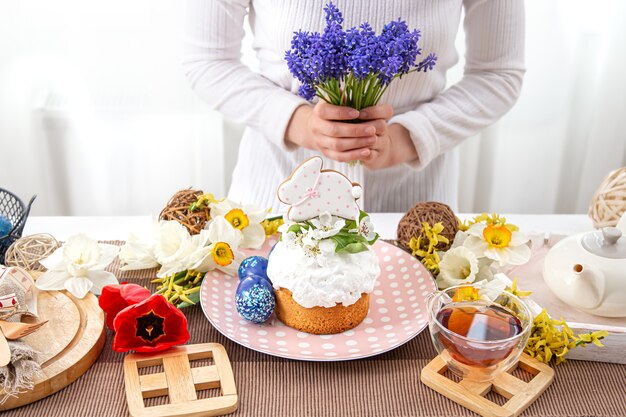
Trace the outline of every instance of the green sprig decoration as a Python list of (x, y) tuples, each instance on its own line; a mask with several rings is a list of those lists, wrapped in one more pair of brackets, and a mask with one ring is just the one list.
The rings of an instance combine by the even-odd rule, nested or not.
[(163, 278), (156, 278), (150, 282), (159, 284), (156, 293), (161, 294), (172, 304), (179, 308), (183, 308), (194, 305), (199, 302), (199, 294), (200, 288), (204, 274), (200, 272), (191, 270), (187, 270), (169, 275)]

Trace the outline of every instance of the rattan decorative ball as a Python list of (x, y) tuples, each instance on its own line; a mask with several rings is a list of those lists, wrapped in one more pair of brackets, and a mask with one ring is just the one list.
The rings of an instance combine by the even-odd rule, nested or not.
[(193, 211), (190, 210), (190, 206), (198, 200), (198, 198), (204, 194), (201, 190), (186, 189), (176, 192), (170, 199), (165, 207), (161, 212), (159, 218), (162, 220), (176, 220), (188, 229), (190, 234), (194, 235), (199, 233), (205, 226), (210, 217), (210, 209), (206, 205)]
[(412, 237), (420, 237), (423, 222), (427, 222), (432, 226), (436, 223), (441, 222), (444, 228), (441, 234), (450, 240), (450, 244), (440, 244), (437, 249), (442, 250), (448, 250), (458, 230), (458, 222), (455, 214), (449, 206), (445, 204), (437, 202), (420, 202), (413, 207), (403, 216), (398, 225), (397, 232), (397, 240), (400, 246), (409, 250), (409, 243)]
[(36, 234), (23, 237), (18, 239), (8, 248), (5, 258), (5, 265), (19, 267), (32, 271), (46, 271), (45, 267), (38, 262), (48, 257), (61, 245), (54, 237), (49, 234)]
[(613, 171), (606, 177), (593, 197), (590, 205), (588, 214), (593, 221), (595, 227), (599, 228), (611, 226), (616, 226), (620, 218), (626, 211), (626, 166)]

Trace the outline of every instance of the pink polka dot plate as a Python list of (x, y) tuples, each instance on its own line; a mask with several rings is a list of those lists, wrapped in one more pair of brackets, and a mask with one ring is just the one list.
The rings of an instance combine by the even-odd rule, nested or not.
[[(392, 350), (414, 338), (427, 326), (426, 298), (436, 287), (430, 274), (420, 262), (404, 251), (388, 243), (379, 240), (373, 247), (380, 259), (381, 273), (374, 290), (370, 295), (370, 307), (368, 315), (362, 323), (353, 329), (334, 335), (316, 335), (305, 333), (284, 325), (273, 315), (265, 323), (257, 324), (244, 320), (235, 309), (234, 295), (238, 284), (238, 277), (226, 275), (218, 271), (209, 271), (203, 282), (200, 294), (201, 305), (205, 315), (215, 328), (225, 336), (243, 346), (266, 354), (293, 359), (312, 361), (333, 361), (357, 359), (372, 356)], [(260, 250), (245, 250), (247, 256), (256, 255), (266, 256), (276, 241), (274, 237), (267, 240)]]

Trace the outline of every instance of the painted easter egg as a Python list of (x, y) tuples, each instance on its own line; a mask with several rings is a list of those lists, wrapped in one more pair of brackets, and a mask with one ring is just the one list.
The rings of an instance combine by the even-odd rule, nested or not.
[(10, 220), (6, 217), (2, 215), (0, 215), (0, 237), (7, 236), (12, 229), (13, 225)]
[(270, 283), (262, 277), (254, 275), (241, 280), (237, 289), (235, 296), (235, 302), (236, 308), (240, 315), (245, 319), (255, 323), (261, 323), (267, 320), (273, 313), (275, 306), (275, 298), (273, 290)]
[(240, 280), (244, 279), (246, 276), (255, 275), (267, 278), (267, 268), (268, 260), (261, 256), (252, 256), (243, 260), (238, 270), (238, 275)]

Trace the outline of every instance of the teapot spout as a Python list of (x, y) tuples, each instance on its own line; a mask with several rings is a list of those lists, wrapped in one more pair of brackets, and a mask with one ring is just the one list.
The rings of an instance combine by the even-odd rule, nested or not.
[(596, 309), (602, 302), (604, 297), (605, 287), (605, 281), (604, 274), (599, 270), (588, 265), (578, 264), (573, 265), (573, 272), (572, 283), (575, 289), (577, 295), (573, 301), (575, 305), (583, 309)]

